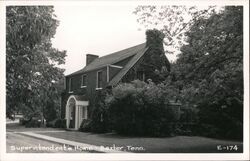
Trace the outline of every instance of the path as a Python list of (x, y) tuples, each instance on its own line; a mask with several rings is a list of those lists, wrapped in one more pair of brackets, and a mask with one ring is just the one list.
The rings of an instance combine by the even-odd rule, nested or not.
[[(9, 153), (80, 153), (84, 152), (78, 149), (73, 149), (72, 147), (65, 145), (56, 143), (49, 141), (39, 139), (22, 135), (13, 132), (9, 132), (7, 133), (6, 144), (6, 152)], [(87, 152), (85, 151), (84, 151), (85, 153)]]

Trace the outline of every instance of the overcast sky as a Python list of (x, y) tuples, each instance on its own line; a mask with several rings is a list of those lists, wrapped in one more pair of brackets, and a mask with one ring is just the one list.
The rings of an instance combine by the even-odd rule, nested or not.
[(84, 67), (86, 59), (85, 58), (87, 53), (94, 54), (101, 56), (105, 55), (145, 42), (145, 31), (141, 30), (141, 31), (138, 30), (139, 26), (136, 21), (136, 16), (132, 13), (135, 7), (135, 6), (66, 6), (55, 6), (55, 13), (60, 23), (57, 29), (56, 35), (52, 41), (54, 47), (63, 50), (67, 50), (66, 63), (64, 67), (66, 69), (65, 74), (71, 73)]
[[(145, 42), (145, 29), (138, 30), (141, 26), (136, 22), (136, 16), (132, 13), (136, 6), (130, 5), (132, 6), (104, 6), (98, 5), (100, 6), (55, 6), (55, 13), (60, 23), (57, 29), (56, 35), (52, 41), (54, 47), (63, 50), (67, 50), (66, 64), (63, 66), (66, 70), (65, 73), (66, 75), (78, 70), (84, 67), (86, 59), (85, 58), (87, 53), (94, 54), (101, 56), (105, 55)], [(171, 59), (171, 56), (166, 55)]]

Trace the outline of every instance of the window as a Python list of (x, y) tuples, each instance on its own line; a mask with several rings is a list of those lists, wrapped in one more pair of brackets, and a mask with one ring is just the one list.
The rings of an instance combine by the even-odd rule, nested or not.
[(81, 80), (81, 87), (86, 87), (86, 75), (82, 75)]
[(72, 80), (72, 78), (69, 78), (69, 92), (73, 93), (71, 92), (73, 92), (72, 89), (72, 83), (73, 85)]
[(137, 77), (136, 75), (137, 79), (138, 79), (142, 81), (145, 81), (145, 73), (142, 71), (137, 71)]
[(98, 71), (100, 72), (97, 72), (97, 84), (96, 88), (99, 89), (103, 88), (102, 87), (102, 71)]

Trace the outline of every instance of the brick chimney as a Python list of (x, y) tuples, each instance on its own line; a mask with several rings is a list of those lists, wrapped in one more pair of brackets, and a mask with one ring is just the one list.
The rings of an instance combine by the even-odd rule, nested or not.
[(146, 45), (147, 47), (151, 47), (153, 46), (159, 48), (157, 47), (163, 48), (163, 40), (165, 36), (164, 33), (156, 29), (150, 29), (152, 30), (147, 30), (146, 33)]
[(90, 54), (86, 54), (86, 65), (88, 65), (92, 62), (97, 58), (99, 58), (99, 56), (97, 55)]
[(153, 63), (157, 70), (161, 71), (162, 67), (166, 67), (169, 72), (170, 70), (170, 64), (167, 58), (166, 57), (164, 49), (163, 42), (165, 35), (164, 33), (156, 29), (151, 29), (146, 31), (146, 46), (149, 48), (148, 51), (150, 53), (150, 57), (149, 58), (148, 63)]

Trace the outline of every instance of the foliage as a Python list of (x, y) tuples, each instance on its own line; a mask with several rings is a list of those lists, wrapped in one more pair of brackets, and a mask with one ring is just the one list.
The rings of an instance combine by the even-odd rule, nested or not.
[(23, 118), (20, 118), (19, 120), (19, 124), (21, 125), (25, 125), (31, 120), (27, 120)]
[(46, 121), (46, 127), (55, 127), (55, 122), (58, 120), (56, 119), (50, 121)]
[[(31, 115), (38, 114), (43, 115), (44, 111), (48, 111), (56, 104), (58, 104), (58, 92), (56, 87), (59, 80), (63, 78), (63, 70), (57, 67), (65, 62), (66, 51), (59, 51), (52, 47), (51, 39), (55, 34), (58, 23), (53, 13), (54, 11), (52, 6), (7, 6), (6, 11), (6, 85), (7, 95), (6, 112), (8, 118), (14, 113), (18, 111), (21, 112), (28, 117), (34, 117)], [(45, 116), (50, 120), (53, 116)]]
[(66, 119), (62, 119), (59, 118), (46, 122), (46, 127), (61, 128), (66, 128)]
[(112, 128), (118, 133), (128, 135), (133, 135), (160, 136), (171, 135), (173, 131), (173, 126), (172, 122), (175, 120), (173, 109), (169, 108), (168, 104), (169, 102), (169, 98), (165, 96), (163, 90), (158, 86), (151, 82), (147, 84), (147, 83), (136, 80), (131, 83), (120, 84), (116, 87), (112, 89), (113, 95), (109, 95), (106, 99), (106, 103), (108, 107), (109, 116), (111, 121), (110, 121), (113, 126)]
[(188, 31), (191, 26), (192, 26), (196, 19), (203, 17), (207, 17), (213, 13), (214, 13), (216, 9), (214, 6), (210, 6), (206, 8), (202, 9), (197, 8), (199, 7), (193, 6), (164, 6), (144, 5), (139, 5), (141, 6), (136, 7), (133, 13), (137, 15), (137, 22), (142, 25), (147, 29), (153, 28), (157, 28), (165, 34), (165, 38), (164, 42), (166, 49), (166, 53), (172, 53), (172, 54), (176, 52), (176, 50), (179, 50), (182, 45), (185, 44), (185, 32)]
[(109, 116), (105, 102), (106, 91), (97, 91), (95, 96), (95, 100), (94, 107), (91, 118), (91, 131), (94, 132), (101, 133), (106, 132), (110, 130)]
[(145, 71), (145, 75), (149, 78), (152, 79), (153, 82), (158, 83), (162, 82), (164, 79), (164, 77), (162, 77), (159, 74), (160, 71), (164, 71), (169, 72), (170, 70), (170, 64), (168, 60), (165, 55), (163, 44), (164, 35), (161, 31), (154, 29), (152, 30), (147, 30), (146, 33), (146, 45), (148, 48), (146, 55), (143, 60), (143, 62), (141, 68)]
[(80, 126), (79, 131), (84, 132), (91, 132), (92, 122), (90, 119), (85, 119), (83, 120), (82, 121), (82, 122)]
[(61, 117), (59, 116), (60, 112), (59, 112), (61, 104), (61, 94), (64, 89), (63, 84), (64, 79), (62, 79), (57, 82), (59, 83), (52, 84), (47, 93), (47, 96), (48, 98), (46, 102), (44, 102), (43, 114), (46, 121), (51, 121), (55, 119)]
[(24, 127), (31, 128), (37, 128), (41, 127), (42, 123), (42, 120), (38, 119), (33, 119), (35, 118), (32, 119), (24, 125), (26, 126)]
[[(169, 89), (173, 92), (177, 100), (180, 100), (185, 108), (192, 110), (181, 116), (181, 121), (184, 122), (191, 119), (195, 120), (198, 126), (187, 129), (192, 129), (192, 134), (196, 134), (214, 137), (233, 138), (242, 139), (243, 127), (243, 6), (227, 6), (223, 8), (217, 13), (214, 6), (204, 10), (198, 10), (193, 7), (189, 8), (182, 6), (139, 6), (135, 12), (138, 16), (138, 21), (143, 24), (157, 28), (161, 28), (165, 35), (165, 43), (167, 47), (180, 49), (181, 52), (175, 62), (171, 64), (171, 70), (169, 73), (160, 71), (159, 74), (165, 76), (165, 92)], [(186, 23), (184, 17), (190, 14), (190, 18)], [(195, 118), (188, 118), (194, 111)], [(186, 129), (186, 127), (180, 126), (179, 130)], [(162, 28), (158, 26), (160, 24)]]
[[(180, 88), (180, 97), (187, 106), (196, 107), (200, 110), (198, 114), (199, 116), (199, 123), (205, 126), (213, 126), (218, 136), (232, 138), (240, 138), (242, 132), (243, 116), (243, 7), (225, 7), (222, 13), (215, 13), (208, 18), (207, 19), (201, 18), (197, 20), (186, 34), (188, 37), (188, 44), (183, 46), (181, 49), (181, 53), (175, 64), (174, 74), (175, 80), (175, 84)], [(210, 130), (213, 128), (205, 128)], [(212, 135), (215, 137), (214, 131)]]
[(55, 123), (53, 127), (58, 128), (66, 128), (66, 119), (56, 119)]

